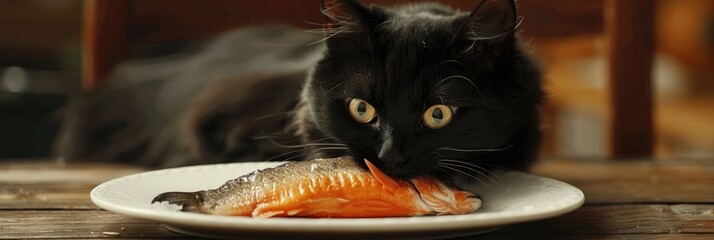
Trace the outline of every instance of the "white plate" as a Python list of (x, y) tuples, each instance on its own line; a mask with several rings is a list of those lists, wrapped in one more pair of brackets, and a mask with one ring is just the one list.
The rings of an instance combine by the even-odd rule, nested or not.
[(92, 190), (91, 199), (96, 205), (107, 210), (140, 218), (152, 220), (166, 224), (167, 228), (177, 232), (201, 236), (255, 239), (290, 238), (294, 239), (311, 238), (372, 239), (381, 238), (430, 239), (471, 235), (493, 230), (505, 225), (548, 218), (564, 214), (574, 210), (581, 206), (584, 200), (584, 195), (580, 190), (566, 183), (548, 178), (517, 172), (497, 172), (499, 185), (490, 184), (494, 190), (475, 184), (466, 188), (482, 196), (483, 206), (474, 213), (464, 215), (432, 216), (389, 218), (329, 219), (294, 218), (273, 218), (263, 219), (243, 217), (218, 216), (178, 211), (178, 206), (165, 204), (151, 204), (151, 200), (160, 193), (171, 191), (195, 191), (216, 188), (228, 180), (259, 169), (276, 166), (280, 163), (272, 162), (206, 165), (160, 170), (130, 175), (105, 182)]

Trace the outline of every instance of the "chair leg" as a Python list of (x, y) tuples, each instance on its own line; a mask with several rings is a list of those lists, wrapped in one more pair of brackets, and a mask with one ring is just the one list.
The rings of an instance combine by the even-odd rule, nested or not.
[(611, 112), (610, 127), (611, 131), (610, 148), (613, 157), (618, 158), (645, 157), (653, 154), (653, 121), (652, 117), (653, 95), (651, 76), (652, 62), (654, 47), (654, 0), (633, 1), (613, 0), (605, 0), (605, 29), (607, 34), (609, 46), (609, 88)]

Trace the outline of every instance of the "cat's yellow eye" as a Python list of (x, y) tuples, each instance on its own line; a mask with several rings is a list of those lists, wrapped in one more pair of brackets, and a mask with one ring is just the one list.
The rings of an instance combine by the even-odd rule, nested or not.
[(453, 109), (446, 105), (433, 105), (426, 110), (423, 115), (423, 124), (427, 127), (431, 129), (439, 129), (444, 127), (450, 123), (453, 117)]
[(353, 119), (360, 123), (368, 123), (372, 121), (376, 116), (376, 111), (374, 107), (365, 101), (357, 98), (354, 98), (350, 100), (348, 108), (351, 115)]

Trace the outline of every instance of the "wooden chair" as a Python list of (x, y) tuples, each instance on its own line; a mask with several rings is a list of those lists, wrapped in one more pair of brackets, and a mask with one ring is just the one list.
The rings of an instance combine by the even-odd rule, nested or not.
[[(529, 37), (549, 37), (600, 31), (604, 30), (607, 34), (609, 46), (608, 64), (609, 68), (610, 144), (611, 156), (617, 158), (651, 156), (653, 151), (653, 135), (651, 65), (653, 53), (653, 23), (654, 1), (649, 0), (641, 1), (596, 0), (586, 1), (551, 0), (521, 0), (519, 5), (526, 20), (522, 28)], [(205, 38), (230, 28), (247, 25), (274, 23), (289, 23), (305, 28), (316, 28), (308, 22), (319, 23), (324, 21), (318, 10), (319, 0), (286, 1), (278, 0), (252, 1), (218, 0), (207, 2), (199, 0), (155, 0), (151, 1), (129, 0), (85, 0), (83, 32), (84, 43), (83, 85), (86, 91), (94, 88), (118, 62), (130, 58), (139, 45), (181, 40)], [(477, 4), (476, 0), (445, 1), (441, 1), (462, 9), (470, 9)], [(410, 1), (406, 0), (365, 0), (364, 3), (392, 4)]]

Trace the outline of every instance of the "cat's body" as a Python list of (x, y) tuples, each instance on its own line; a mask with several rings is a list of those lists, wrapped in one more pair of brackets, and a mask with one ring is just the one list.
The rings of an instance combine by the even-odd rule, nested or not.
[[(457, 12), (437, 4), (421, 4), (392, 9), (373, 6), (367, 7), (349, 0), (323, 2), (323, 11), (327, 17), (325, 44), (308, 44), (320, 40), (289, 29), (274, 30), (281, 33), (271, 39), (292, 40), (291, 46), (247, 54), (232, 64), (252, 64), (226, 74), (194, 76), (194, 80), (182, 78), (191, 83), (172, 82), (170, 78), (181, 76), (181, 72), (174, 73), (143, 95), (143, 101), (176, 104), (171, 107), (145, 111), (149, 105), (138, 103), (113, 116), (124, 121), (100, 121), (84, 131), (70, 127), (91, 123), (94, 115), (109, 116), (104, 109), (127, 103), (114, 98), (127, 97), (114, 87), (101, 88), (93, 97), (74, 103), (74, 122), (66, 121), (65, 141), (60, 141), (60, 151), (66, 159), (81, 156), (134, 160), (147, 165), (162, 167), (204, 163), (264, 160), (271, 157), (278, 160), (352, 155), (355, 159), (368, 158), (388, 173), (402, 178), (426, 174), (455, 173), (476, 171), (470, 165), (524, 169), (535, 159), (540, 140), (538, 110), (542, 97), (539, 72), (520, 47), (514, 33), (517, 22), (513, 2), (506, 0), (486, 0), (472, 14)], [(122, 140), (120, 136), (142, 136), (130, 138), (133, 142), (106, 142), (112, 138)], [(177, 92), (182, 93), (167, 102), (156, 98)], [(254, 62), (267, 56), (278, 56), (266, 62)], [(102, 141), (97, 140), (96, 132), (104, 133)], [(140, 119), (117, 117), (123, 114)], [(121, 80), (114, 79), (108, 83), (118, 84)]]
[[(253, 140), (257, 137), (284, 131), (293, 108), (298, 101), (302, 83), (308, 72), (322, 56), (325, 46), (308, 44), (319, 41), (322, 37), (297, 29), (279, 26), (263, 26), (236, 30), (225, 33), (204, 44), (168, 57), (128, 61), (118, 66), (106, 81), (93, 91), (72, 100), (64, 110), (63, 128), (56, 144), (57, 155), (69, 161), (80, 160), (117, 161), (159, 168), (240, 161), (263, 161), (287, 151), (266, 139)], [(282, 138), (275, 141), (287, 144), (296, 144), (296, 140), (284, 139), (292, 134), (277, 134)]]

